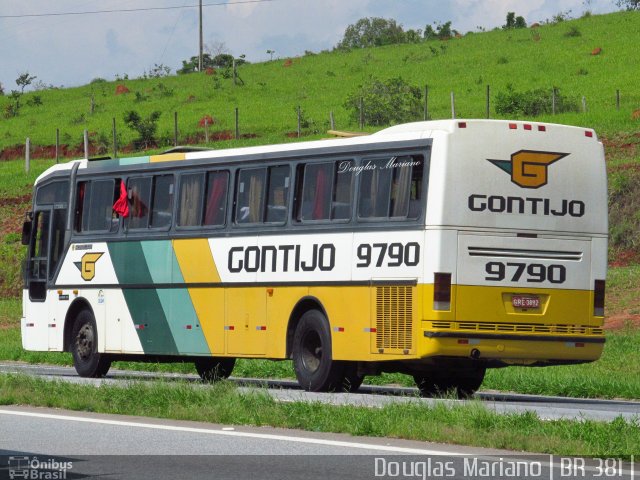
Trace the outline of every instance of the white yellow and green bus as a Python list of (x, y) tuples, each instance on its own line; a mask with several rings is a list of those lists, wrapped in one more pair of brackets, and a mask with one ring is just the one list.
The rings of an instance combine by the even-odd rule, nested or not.
[(309, 391), (357, 390), (365, 376), (398, 371), (413, 376), (422, 394), (453, 390), (464, 396), (480, 388), (487, 368), (572, 364), (598, 360), (603, 348), (604, 293), (607, 264), (607, 191), (603, 148), (592, 129), (523, 121), (449, 120), (398, 125), (368, 136), (220, 150), (176, 151), (146, 157), (72, 161), (51, 167), (37, 179), (22, 239), (28, 245), (21, 326), (23, 347), (28, 350), (71, 352), (79, 376), (104, 377), (114, 360), (193, 362), (204, 379), (230, 376), (237, 358), (292, 360), (299, 385)]

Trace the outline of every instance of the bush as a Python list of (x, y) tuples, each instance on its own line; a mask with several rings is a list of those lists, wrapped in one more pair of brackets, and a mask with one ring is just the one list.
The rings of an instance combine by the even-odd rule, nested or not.
[(162, 112), (156, 111), (152, 112), (145, 120), (135, 111), (130, 111), (125, 114), (124, 120), (126, 125), (137, 132), (139, 136), (138, 138), (134, 140), (134, 148), (144, 148), (146, 149), (153, 145), (157, 145), (156, 134), (158, 118), (159, 119)]
[(367, 83), (348, 96), (344, 105), (346, 109), (350, 111), (351, 118), (358, 122), (360, 117), (360, 99), (363, 103), (365, 122), (370, 125), (385, 125), (395, 123), (400, 123), (416, 120), (421, 114), (423, 108), (421, 102), (422, 94), (420, 89), (407, 83), (402, 78), (398, 77), (383, 81), (373, 78)]
[[(515, 91), (512, 86), (508, 86), (506, 92), (500, 92), (495, 96), (496, 113), (503, 115), (530, 116), (537, 116), (543, 114), (549, 114), (553, 112), (552, 101), (552, 93), (550, 89), (538, 89), (521, 92)], [(555, 113), (570, 112), (575, 112), (579, 111), (579, 103), (577, 99), (562, 95), (556, 88), (555, 103)]]

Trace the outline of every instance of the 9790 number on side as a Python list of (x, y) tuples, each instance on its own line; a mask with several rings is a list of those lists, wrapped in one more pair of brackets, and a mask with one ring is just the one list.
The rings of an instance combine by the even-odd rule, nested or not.
[(557, 264), (547, 265), (532, 263), (531, 264), (515, 262), (488, 262), (485, 266), (486, 273), (485, 280), (499, 282), (508, 279), (512, 282), (526, 281), (528, 283), (542, 283), (546, 281), (555, 284), (563, 284), (566, 280), (566, 266)]

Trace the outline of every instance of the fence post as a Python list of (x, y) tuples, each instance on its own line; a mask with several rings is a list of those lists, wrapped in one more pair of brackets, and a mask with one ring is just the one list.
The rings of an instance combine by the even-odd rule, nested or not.
[(360, 97), (359, 107), (360, 113), (360, 117), (359, 121), (360, 125), (360, 129), (363, 129), (364, 127), (364, 112), (363, 99), (364, 98)]
[(451, 113), (452, 117), (450, 118), (454, 119), (456, 118), (455, 109), (455, 98), (454, 93), (455, 92), (451, 91)]
[(616, 106), (617, 110), (620, 110), (620, 91), (618, 88), (616, 91)]
[(84, 139), (84, 150), (85, 158), (88, 159), (89, 159), (89, 149), (88, 134), (88, 130), (86, 129), (85, 128), (83, 133)]
[(552, 90), (552, 114), (555, 115), (556, 111), (556, 87), (553, 87)]
[(178, 145), (178, 113), (176, 110), (174, 113), (174, 146), (177, 147)]
[(25, 169), (26, 173), (29, 173), (30, 169), (30, 138), (28, 137), (26, 138), (25, 147)]
[(428, 120), (429, 116), (428, 109), (428, 86), (429, 85), (425, 84), (425, 91), (424, 110), (424, 119), (425, 121)]
[(113, 159), (117, 158), (117, 137), (116, 124), (116, 120), (114, 116), (112, 119), (112, 125), (113, 145)]
[(586, 113), (587, 109), (586, 101), (586, 97), (584, 96), (582, 96), (582, 107), (583, 113)]
[(335, 123), (333, 111), (330, 111), (330, 126), (331, 130), (335, 130)]
[(486, 88), (486, 118), (489, 119), (490, 117), (490, 85), (487, 85)]
[(235, 139), (238, 140), (240, 136), (239, 131), (239, 110), (237, 106), (235, 109)]
[(208, 125), (208, 119), (205, 115), (204, 121), (205, 123), (204, 128), (205, 126), (205, 143), (207, 143), (209, 142)]
[(60, 137), (59, 136), (59, 128), (56, 128), (56, 139), (55, 154), (56, 164), (60, 163), (59, 162), (59, 145), (60, 147), (59, 141)]

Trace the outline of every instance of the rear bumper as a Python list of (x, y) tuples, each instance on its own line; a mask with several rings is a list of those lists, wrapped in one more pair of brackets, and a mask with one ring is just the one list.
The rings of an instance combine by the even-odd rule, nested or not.
[(423, 358), (445, 356), (490, 361), (498, 364), (509, 365), (545, 365), (589, 362), (599, 359), (603, 351), (605, 340), (604, 335), (545, 335), (509, 334), (466, 332), (437, 332), (424, 330), (421, 342), (420, 356)]

